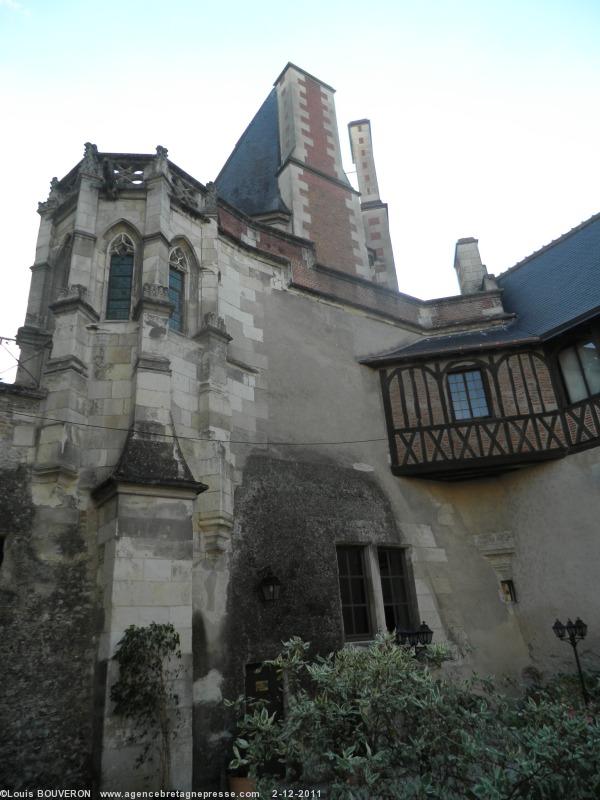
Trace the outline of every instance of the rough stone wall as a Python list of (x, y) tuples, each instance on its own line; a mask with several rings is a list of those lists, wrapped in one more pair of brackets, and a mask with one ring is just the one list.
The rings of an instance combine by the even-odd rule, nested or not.
[[(232, 544), (231, 587), (228, 598), (228, 649), (232, 654), (232, 673), (240, 672), (240, 665), (273, 657), (278, 651), (281, 642), (297, 634), (312, 643), (314, 650), (323, 653), (339, 647), (344, 641), (339, 623), (341, 612), (335, 552), (336, 545), (377, 542), (399, 544), (400, 538), (388, 501), (372, 478), (355, 470), (341, 467), (328, 458), (284, 460), (256, 452), (245, 463), (243, 482), (236, 495), (236, 519)], [(283, 585), (279, 603), (273, 607), (266, 607), (260, 600), (256, 584), (270, 571), (276, 573)]]
[(92, 737), (93, 675), (99, 625), (99, 604), (95, 584), (95, 561), (88, 537), (85, 515), (80, 513), (72, 485), (54, 485), (32, 471), (30, 464), (33, 427), (30, 419), (13, 416), (12, 409), (38, 411), (14, 397), (2, 415), (3, 456), (0, 471), (0, 534), (4, 540), (4, 560), (0, 568), (0, 658), (3, 688), (0, 697), (0, 782), (6, 788), (20, 789), (59, 786), (90, 788), (94, 779), (92, 767)]

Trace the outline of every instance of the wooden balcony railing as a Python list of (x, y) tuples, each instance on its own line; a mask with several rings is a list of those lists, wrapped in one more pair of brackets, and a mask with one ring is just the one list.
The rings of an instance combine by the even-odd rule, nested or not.
[(600, 397), (593, 397), (559, 410), (500, 418), (489, 418), (392, 430), (390, 437), (392, 456), (392, 470), (396, 475), (429, 477), (440, 479), (458, 479), (511, 469), (548, 459), (560, 458), (572, 452), (600, 444)]

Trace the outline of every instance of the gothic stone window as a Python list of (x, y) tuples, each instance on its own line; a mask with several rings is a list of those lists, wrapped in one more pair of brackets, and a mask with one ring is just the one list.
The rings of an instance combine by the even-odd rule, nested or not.
[(600, 394), (600, 350), (597, 343), (589, 337), (563, 349), (559, 354), (558, 359), (563, 379), (570, 402), (574, 403), (596, 394)]
[(187, 271), (187, 260), (184, 252), (180, 247), (176, 247), (171, 253), (169, 261), (169, 299), (173, 303), (174, 308), (169, 321), (169, 327), (174, 330), (182, 333), (184, 322), (184, 288), (185, 274)]
[(482, 374), (478, 368), (450, 373), (447, 379), (454, 416), (456, 420), (462, 420), (490, 416)]
[[(338, 570), (344, 631), (346, 640), (357, 640), (370, 638), (376, 626), (375, 619), (385, 619), (385, 626), (389, 632), (398, 628), (409, 628), (411, 623), (411, 605), (404, 550), (396, 548), (352, 546), (337, 546)], [(372, 590), (375, 583), (381, 587), (381, 593)], [(372, 550), (376, 558), (369, 558)], [(377, 609), (378, 604), (383, 607)]]
[(120, 234), (112, 243), (110, 249), (110, 265), (106, 312), (106, 320), (129, 320), (130, 313), (134, 258), (134, 244), (126, 234)]

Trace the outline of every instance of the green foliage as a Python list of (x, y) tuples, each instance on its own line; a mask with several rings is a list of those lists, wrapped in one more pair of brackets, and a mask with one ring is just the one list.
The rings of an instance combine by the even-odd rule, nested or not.
[(132, 727), (131, 740), (143, 746), (136, 762), (136, 767), (153, 758), (154, 751), (158, 751), (160, 766), (160, 784), (167, 789), (169, 781), (170, 749), (171, 736), (176, 735), (176, 722), (179, 718), (179, 698), (173, 690), (173, 681), (178, 677), (179, 669), (175, 664), (181, 659), (179, 635), (171, 624), (150, 623), (147, 627), (129, 626), (118, 644), (113, 659), (119, 663), (119, 678), (111, 688), (111, 699), (115, 705), (114, 713), (129, 720)]
[(380, 798), (459, 800), (552, 800), (563, 797), (575, 800), (600, 797), (600, 728), (594, 707), (579, 708), (563, 698), (554, 685), (527, 698), (506, 697), (490, 682), (476, 677), (463, 682), (433, 673), (426, 661), (439, 665), (445, 654), (437, 647), (425, 661), (416, 660), (407, 649), (396, 646), (390, 637), (382, 637), (369, 648), (347, 648), (323, 658), (308, 660), (308, 645), (297, 638), (288, 641), (274, 663), (281, 671), (287, 691), (286, 719), (278, 720), (261, 707), (250, 708), (240, 722), (234, 753), (238, 764), (246, 764), (251, 775), (261, 776), (260, 788), (267, 791), (277, 780), (266, 775), (274, 757), (287, 767), (286, 780), (328, 784), (331, 798), (374, 800)]

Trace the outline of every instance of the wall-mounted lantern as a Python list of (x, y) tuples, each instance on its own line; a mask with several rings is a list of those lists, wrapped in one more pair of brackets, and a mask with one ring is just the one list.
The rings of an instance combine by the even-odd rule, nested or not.
[(273, 604), (277, 602), (280, 596), (281, 584), (280, 580), (273, 574), (270, 572), (259, 582), (259, 590), (262, 601), (266, 604)]

